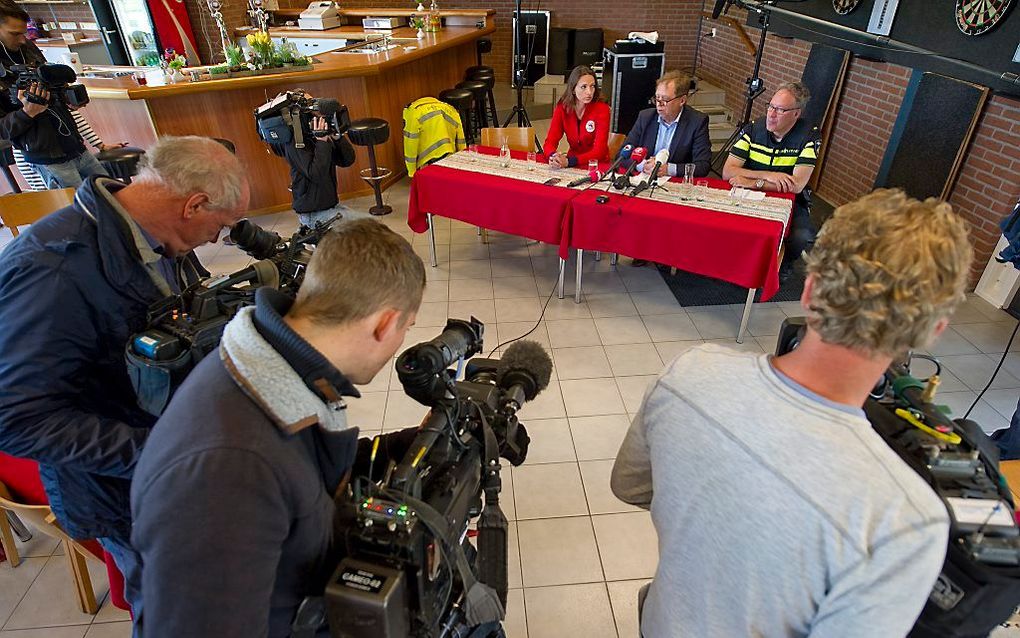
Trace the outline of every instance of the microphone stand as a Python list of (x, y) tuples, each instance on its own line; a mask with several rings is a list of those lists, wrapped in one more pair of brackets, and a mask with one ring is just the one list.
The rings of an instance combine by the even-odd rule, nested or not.
[(766, 90), (764, 81), (760, 74), (761, 64), (769, 26), (772, 6), (776, 0), (767, 0), (756, 6), (750, 6), (739, 0), (735, 0), (735, 4), (750, 11), (759, 12), (759, 24), (761, 28), (759, 43), (757, 48), (754, 65), (751, 76), (745, 81), (748, 87), (742, 116), (733, 133), (712, 159), (711, 168), (721, 175), (721, 170), (730, 150), (740, 137), (745, 127), (750, 124), (754, 100)]
[[(509, 123), (516, 117), (518, 127), (532, 127), (532, 123), (524, 105), (523, 94), (528, 58), (528, 54), (523, 52), (523, 42), (521, 37), (522, 21), (522, 0), (515, 0), (513, 42), (515, 43), (512, 64), (512, 84), (516, 92), (516, 103), (503, 123), (503, 128), (508, 127)], [(542, 145), (536, 133), (534, 139), (537, 151), (542, 152)]]

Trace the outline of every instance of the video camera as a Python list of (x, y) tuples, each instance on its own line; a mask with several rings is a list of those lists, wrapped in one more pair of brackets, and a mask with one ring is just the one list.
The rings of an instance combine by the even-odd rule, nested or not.
[[(334, 99), (310, 97), (301, 90), (281, 92), (276, 97), (255, 109), (254, 114), (259, 135), (262, 140), (274, 146), (288, 144), (293, 140), (296, 148), (305, 148), (305, 138), (311, 136), (322, 137), (345, 134), (350, 126), (350, 117), (347, 107)], [(325, 131), (312, 131), (312, 121), (313, 117), (321, 117), (326, 121), (327, 127)]]
[(0, 66), (0, 79), (15, 74), (14, 87), (19, 91), (26, 90), (33, 84), (37, 84), (43, 89), (50, 93), (49, 101), (44, 101), (32, 94), (26, 94), (25, 99), (32, 103), (49, 106), (59, 103), (75, 108), (81, 107), (89, 103), (89, 97), (85, 86), (76, 83), (77, 76), (74, 70), (67, 65), (46, 63), (38, 66), (24, 65), (14, 65), (7, 67)]
[(285, 242), (277, 233), (263, 229), (249, 220), (242, 220), (232, 227), (230, 236), (238, 247), (259, 261), (232, 274), (208, 278), (193, 284), (180, 294), (168, 297), (150, 307), (146, 330), (131, 337), (126, 347), (128, 371), (141, 408), (154, 415), (160, 415), (186, 376), (203, 357), (217, 347), (225, 326), (241, 308), (254, 304), (255, 290), (263, 286), (269, 286), (295, 296), (302, 282), (313, 251), (308, 247), (317, 243), (329, 229), (335, 218), (304, 233), (298, 232)]
[[(932, 401), (938, 385), (939, 363), (934, 357), (909, 353), (904, 360), (893, 362), (876, 385), (864, 406), (865, 415), (884, 442), (930, 485), (945, 505), (950, 519), (949, 541), (944, 565), (926, 604), (909, 635), (914, 638), (986, 636), (995, 626), (1009, 618), (1020, 603), (1020, 534), (1012, 494), (998, 468), (998, 450), (976, 422), (963, 419), (952, 420)], [(805, 318), (789, 318), (781, 326), (776, 355), (783, 355), (798, 346), (807, 327)], [(911, 376), (911, 359), (928, 359), (936, 365), (936, 373), (924, 381)]]
[[(498, 503), (501, 486), (499, 456), (516, 466), (524, 462), (530, 440), (516, 412), (549, 384), (553, 364), (542, 346), (529, 340), (513, 343), (499, 360), (476, 358), (468, 360), (463, 381), (456, 380), (464, 359), (482, 351), (484, 326), (474, 317), (469, 321), (451, 319), (439, 337), (407, 349), (397, 358), (396, 371), (407, 395), (431, 408), (401, 462), (391, 462), (376, 475), (373, 468), (379, 437), (374, 442), (368, 476), (353, 480), (348, 504), (340, 509), (336, 531), (337, 545), (346, 551), (325, 589), (323, 600), (307, 598), (297, 616), (294, 636), (309, 635), (326, 620), (335, 638), (382, 638), (413, 637), (446, 638), (501, 636), (507, 592), (507, 521)], [(469, 524), (478, 516), (477, 552), (469, 540)], [(457, 371), (448, 368), (459, 361)]]

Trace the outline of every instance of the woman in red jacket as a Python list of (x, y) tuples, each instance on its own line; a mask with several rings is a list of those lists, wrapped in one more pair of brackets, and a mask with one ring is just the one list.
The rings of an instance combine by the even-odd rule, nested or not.
[[(558, 168), (581, 165), (586, 168), (588, 160), (608, 161), (608, 144), (610, 113), (609, 105), (599, 99), (599, 91), (593, 71), (588, 66), (579, 66), (573, 69), (568, 79), (566, 90), (555, 106), (550, 127), (543, 146), (543, 150), (551, 165)], [(565, 133), (570, 150), (565, 154), (555, 152), (560, 139)]]

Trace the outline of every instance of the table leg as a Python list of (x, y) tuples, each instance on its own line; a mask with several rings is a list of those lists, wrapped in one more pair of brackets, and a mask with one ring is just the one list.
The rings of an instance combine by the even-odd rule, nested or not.
[(757, 289), (753, 288), (749, 288), (748, 293), (737, 336), (736, 343), (740, 344), (743, 343), (743, 337), (749, 321), (751, 313), (755, 294)]
[(595, 251), (595, 261), (601, 261), (602, 255), (601, 251)]
[(611, 254), (610, 259), (610, 264), (615, 267), (618, 263), (618, 257), (619, 257), (618, 253), (613, 253)]
[(564, 284), (565, 268), (566, 262), (563, 258), (559, 258), (558, 288), (557, 286), (558, 296), (559, 300), (564, 298)]
[(583, 249), (577, 249), (577, 259), (575, 279), (575, 303), (581, 303), (581, 290), (583, 254)]
[(432, 214), (428, 212), (427, 216), (429, 237), (429, 245), (431, 265), (433, 267), (438, 267), (437, 254)]

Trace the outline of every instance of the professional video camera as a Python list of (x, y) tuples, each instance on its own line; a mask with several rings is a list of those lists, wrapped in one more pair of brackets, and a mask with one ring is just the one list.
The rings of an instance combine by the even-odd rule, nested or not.
[[(928, 483), (943, 502), (950, 516), (949, 540), (944, 567), (909, 637), (918, 638), (985, 636), (1009, 617), (1020, 603), (1020, 528), (1017, 524), (1012, 494), (998, 468), (998, 451), (976, 422), (963, 419), (952, 420), (933, 402), (940, 366), (933, 356), (908, 354), (904, 360), (894, 362), (875, 386), (863, 409), (873, 428), (898, 455)], [(807, 325), (804, 317), (784, 320), (777, 345), (777, 356), (793, 350), (800, 343)], [(935, 374), (924, 381), (910, 376), (911, 359), (926, 359), (936, 364)]]
[(294, 296), (301, 284), (312, 253), (309, 246), (318, 242), (334, 222), (335, 218), (304, 233), (298, 232), (285, 242), (277, 233), (265, 230), (249, 220), (241, 220), (231, 229), (230, 236), (238, 247), (259, 261), (232, 274), (208, 278), (193, 284), (180, 294), (168, 297), (150, 307), (146, 330), (131, 337), (126, 347), (128, 371), (138, 398), (139, 406), (151, 414), (160, 415), (185, 377), (204, 356), (217, 347), (225, 326), (242, 307), (254, 304), (255, 289), (267, 285)]
[(47, 102), (31, 94), (27, 94), (25, 98), (30, 102), (48, 106), (59, 103), (75, 108), (83, 106), (89, 103), (89, 98), (86, 88), (80, 84), (76, 84), (77, 76), (73, 69), (67, 65), (46, 63), (38, 66), (24, 65), (14, 65), (7, 67), (0, 66), (0, 79), (10, 74), (16, 76), (14, 87), (18, 90), (26, 90), (33, 84), (37, 84), (51, 94)]
[[(500, 360), (474, 358), (467, 362), (464, 381), (448, 366), (482, 351), (483, 325), (474, 317), (469, 321), (451, 319), (439, 337), (404, 350), (395, 363), (398, 376), (408, 396), (431, 408), (403, 459), (352, 482), (349, 505), (341, 510), (337, 527), (338, 545), (347, 550), (324, 591), (325, 608), (311, 611), (313, 598), (305, 601), (297, 621), (327, 619), (332, 636), (339, 638), (447, 638), (503, 636), (501, 624), (507, 596), (507, 521), (499, 505), (501, 456), (515, 466), (524, 461), (530, 439), (515, 413), (549, 384), (553, 364), (543, 347), (532, 341), (512, 343)], [(478, 516), (477, 553), (468, 539), (470, 521)]]
[[(261, 139), (273, 146), (287, 144), (293, 140), (297, 148), (304, 148), (305, 138), (314, 135), (320, 137), (345, 134), (350, 126), (350, 117), (347, 107), (334, 99), (322, 98), (313, 98), (301, 90), (283, 92), (264, 104), (256, 108), (254, 113), (258, 132)], [(313, 132), (311, 124), (313, 117), (321, 117), (326, 121), (327, 127), (325, 131)]]

